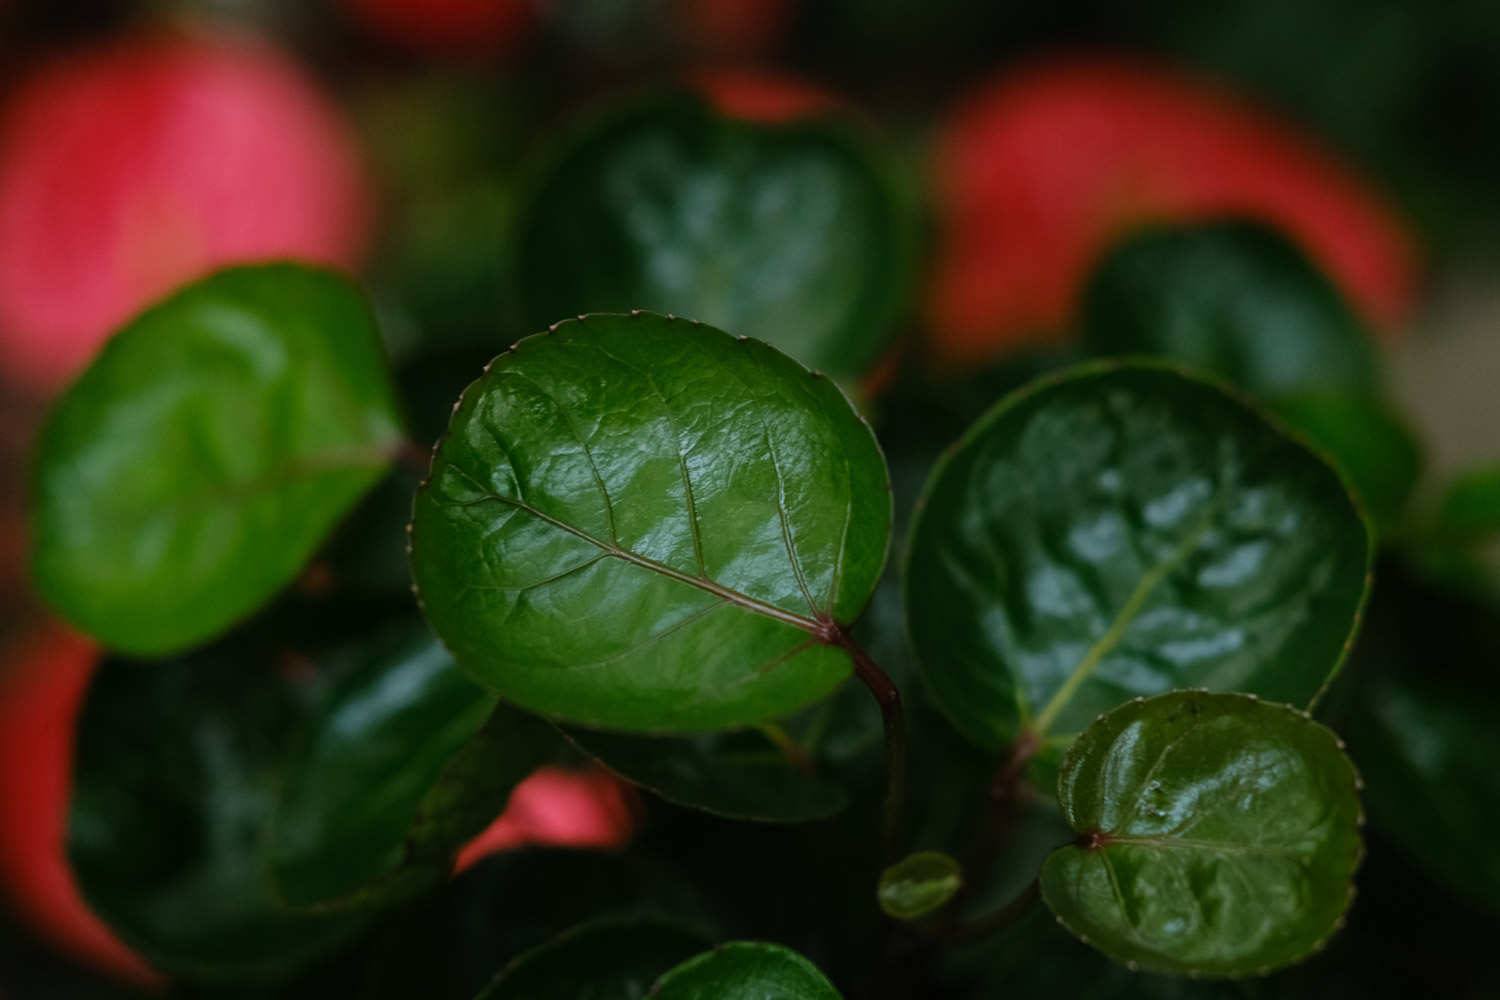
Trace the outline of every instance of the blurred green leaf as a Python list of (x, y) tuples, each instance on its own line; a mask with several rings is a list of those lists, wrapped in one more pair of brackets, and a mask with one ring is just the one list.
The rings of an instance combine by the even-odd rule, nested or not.
[(501, 813), (513, 787), (556, 752), (560, 741), (547, 723), (496, 703), (498, 698), (473, 684), (425, 629), (418, 626), (383, 635), (353, 656), (356, 662), (309, 720), (288, 763), (276, 813), (270, 861), (278, 890), (285, 901), (300, 907), (330, 908), (386, 902), (441, 883), (450, 874), (456, 852)]
[(928, 687), (957, 728), (982, 746), (1000, 752), (1024, 734), (1039, 741), (1044, 761), (1099, 714), (1130, 698), (1190, 685), (1249, 692), (1304, 705), (1315, 697), (1340, 665), (1366, 595), (1371, 542), (1366, 527), (1334, 470), (1244, 405), (1211, 385), (1156, 365), (1104, 363), (1078, 367), (1009, 396), (979, 421), (934, 469), (912, 528), (905, 578), (907, 619)]
[(718, 114), (693, 97), (677, 96), (630, 103), (587, 120), (562, 135), (521, 196), (514, 251), (515, 289), (528, 330), (580, 313), (644, 308), (684, 316), (772, 343), (807, 365), (838, 375), (858, 375), (877, 358), (899, 319), (914, 279), (915, 227), (908, 201), (882, 151), (857, 123), (838, 115), (778, 124), (745, 121)]
[(1174, 692), (1121, 707), (1092, 725), (1068, 752), (1059, 779), (1059, 801), (1079, 841), (1054, 853), (1042, 868), (1041, 885), (1044, 898), (1070, 932), (1119, 961), (1158, 972), (1228, 977), (1264, 973), (1297, 961), (1319, 948), (1338, 927), (1353, 895), (1352, 877), (1362, 853), (1357, 775), (1335, 735), (1302, 712), (1242, 695)]
[(70, 621), (117, 649), (140, 655), (170, 654), (211, 638), (258, 608), (295, 576), (336, 523), (382, 475), (402, 438), (391, 385), (368, 308), (354, 286), (332, 273), (288, 263), (228, 269), (195, 283), (138, 316), (120, 331), (55, 407), (41, 436), (36, 474), (34, 570), (40, 592)]
[(696, 953), (709, 943), (703, 934), (678, 922), (657, 918), (608, 918), (573, 928), (550, 942), (530, 950), (511, 962), (488, 988), (479, 995), (479, 1000), (538, 1000), (553, 997), (575, 1000), (642, 1000), (659, 975)]
[(1481, 542), (1500, 535), (1500, 467), (1490, 466), (1467, 471), (1450, 483), (1437, 516), (1436, 533), (1442, 538), (1456, 542), (1469, 543)]
[(149, 665), (112, 659), (101, 667), (88, 693), (79, 719), (68, 847), (70, 860), (88, 904), (135, 950), (172, 977), (240, 984), (281, 976), (339, 946), (360, 931), (366, 920), (358, 915), (317, 915), (290, 910), (275, 893), (267, 857), (284, 748), (307, 709), (313, 687), (281, 673), (271, 656), (215, 648), (192, 657)]
[(717, 947), (672, 969), (659, 980), (649, 995), (656, 1000), (841, 1000), (840, 995), (817, 968), (804, 957), (780, 945), (754, 942), (731, 942)]
[(962, 868), (952, 857), (937, 851), (921, 851), (908, 856), (882, 872), (877, 889), (877, 897), (882, 909), (887, 915), (900, 920), (915, 920), (933, 913), (948, 903), (963, 885)]
[(1104, 256), (1089, 278), (1081, 300), (1080, 332), (1088, 349), (1103, 354), (1156, 355), (1183, 362), (1229, 380), (1264, 399), (1311, 391), (1367, 392), (1378, 387), (1378, 369), (1374, 346), (1360, 321), (1332, 283), (1288, 239), (1259, 222), (1221, 221), (1182, 226), (1153, 226), (1134, 231)]
[(1395, 528), (1421, 471), (1421, 453), (1412, 432), (1381, 395), (1379, 360), (1373, 337), (1333, 283), (1287, 237), (1259, 223), (1233, 220), (1174, 226), (1153, 226), (1134, 231), (1106, 254), (1091, 275), (1082, 299), (1080, 326), (1085, 346), (1097, 354), (1159, 355), (1227, 379), (1265, 401), (1266, 405), (1321, 446), (1342, 466), (1382, 528)]
[(777, 718), (827, 695), (852, 671), (847, 653), (818, 639), (822, 630), (857, 618), (880, 576), (889, 536), (890, 503), (885, 466), (872, 434), (837, 388), (766, 345), (695, 324), (643, 314), (590, 316), (525, 340), (495, 361), (464, 395), (414, 507), (412, 566), (428, 618), (464, 668), (522, 707), (585, 725), (658, 732), (746, 725)]

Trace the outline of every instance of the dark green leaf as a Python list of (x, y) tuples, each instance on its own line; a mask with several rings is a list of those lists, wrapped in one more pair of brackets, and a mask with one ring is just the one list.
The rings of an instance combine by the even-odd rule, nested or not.
[(642, 1000), (659, 975), (700, 951), (708, 942), (701, 933), (682, 924), (659, 918), (628, 919), (617, 918), (595, 921), (573, 929), (515, 959), (480, 996), (480, 1000), (541, 1000), (554, 997), (570, 1000)]
[(842, 787), (813, 773), (811, 760), (793, 763), (775, 743), (788, 737), (774, 727), (765, 732), (717, 732), (677, 737), (635, 736), (575, 728), (564, 731), (571, 741), (614, 772), (673, 803), (735, 819), (775, 822), (802, 822), (830, 817), (846, 808), (850, 797)]
[(208, 639), (249, 614), (294, 577), (341, 516), (380, 478), (401, 438), (392, 391), (370, 313), (357, 290), (336, 274), (285, 263), (229, 269), (199, 281), (143, 313), (121, 330), (55, 407), (41, 437), (36, 475), (35, 574), (41, 593), (72, 622), (114, 647), (142, 656), (169, 653)]
[(1040, 741), (1045, 760), (1097, 715), (1132, 697), (1190, 685), (1247, 692), (1307, 705), (1337, 670), (1367, 593), (1370, 534), (1335, 472), (1252, 410), (1213, 386), (1154, 364), (1086, 365), (1007, 397), (970, 430), (933, 473), (914, 523), (904, 580), (909, 627), (930, 688), (945, 712), (969, 738), (998, 752), (1024, 733)]
[(775, 944), (752, 942), (733, 942), (719, 946), (680, 965), (662, 977), (649, 995), (656, 1000), (841, 1000), (840, 995), (813, 964), (795, 952)]
[(1220, 976), (1263, 974), (1315, 952), (1339, 926), (1353, 893), (1352, 876), (1362, 853), (1357, 776), (1337, 737), (1304, 712), (1241, 695), (1176, 692), (1129, 703), (1100, 719), (1069, 750), (1059, 777), (1059, 802), (1079, 841), (1053, 853), (1042, 868), (1041, 887), (1045, 899), (1067, 929), (1116, 960), (1164, 973)]
[(516, 289), (529, 330), (577, 313), (644, 308), (684, 315), (772, 343), (808, 365), (842, 375), (858, 374), (877, 356), (894, 328), (911, 283), (913, 228), (909, 210), (882, 155), (854, 123), (835, 118), (772, 125), (721, 116), (696, 99), (677, 97), (637, 104), (592, 120), (563, 137), (523, 198), (516, 245)]
[(934, 851), (923, 851), (912, 854), (888, 868), (881, 874), (877, 894), (882, 910), (891, 917), (902, 920), (915, 920), (935, 912), (949, 901), (962, 886), (962, 871), (958, 862), (948, 855)]
[(275, 893), (267, 859), (283, 747), (302, 717), (310, 692), (280, 673), (269, 657), (231, 656), (218, 648), (189, 658), (150, 666), (124, 661), (106, 661), (89, 690), (79, 721), (69, 841), (71, 863), (90, 906), (134, 949), (174, 977), (235, 982), (277, 976), (324, 953), (358, 931), (364, 922), (357, 916), (290, 912)]
[(520, 342), (465, 392), (414, 506), (412, 570), (430, 622), (467, 670), (524, 708), (583, 724), (641, 731), (680, 731), (752, 724), (783, 716), (831, 692), (851, 671), (850, 659), (826, 639), (857, 616), (879, 579), (888, 540), (891, 504), (885, 467), (871, 432), (836, 387), (765, 345), (684, 321), (644, 314), (589, 316)]
[(1254, 222), (1219, 221), (1187, 226), (1152, 226), (1135, 231), (1105, 256), (1091, 276), (1083, 294), (1080, 323), (1082, 336), (1091, 350), (1107, 354), (1157, 355), (1184, 362), (1230, 380), (1258, 396), (1269, 398), (1310, 391), (1366, 392), (1377, 388), (1377, 362), (1372, 342), (1336, 287), (1288, 240), (1274, 230)]
[(456, 851), (502, 812), (513, 787), (550, 756), (559, 742), (546, 722), (497, 704), (496, 697), (472, 684), (425, 628), (391, 633), (365, 651), (306, 726), (298, 750), (289, 761), (277, 811), (271, 865), (281, 896), (293, 905), (330, 907), (397, 898), (447, 879)]

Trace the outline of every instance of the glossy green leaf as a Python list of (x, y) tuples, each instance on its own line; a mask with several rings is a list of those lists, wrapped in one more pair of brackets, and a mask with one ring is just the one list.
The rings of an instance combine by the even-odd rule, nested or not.
[(280, 895), (294, 905), (328, 907), (369, 903), (403, 896), (447, 879), (457, 850), (502, 812), (513, 787), (551, 756), (560, 742), (546, 722), (497, 704), (496, 697), (473, 684), (425, 629), (415, 628), (386, 635), (366, 651), (310, 719), (288, 764), (277, 811), (271, 861)]
[(1378, 386), (1377, 360), (1371, 339), (1336, 287), (1286, 237), (1262, 224), (1235, 220), (1183, 226), (1151, 226), (1134, 231), (1104, 257), (1093, 272), (1083, 294), (1079, 326), (1086, 345), (1098, 353), (1163, 356), (1219, 375), (1265, 399), (1309, 391), (1365, 392)]
[(576, 723), (637, 731), (682, 731), (751, 724), (781, 717), (829, 693), (852, 671), (848, 655), (827, 641), (858, 615), (880, 576), (888, 540), (891, 505), (885, 467), (872, 433), (836, 387), (764, 344), (684, 321), (644, 314), (591, 316), (519, 342), (465, 392), (413, 508), (412, 569), (429, 621), (468, 671), (521, 707)]
[(1355, 628), (1367, 589), (1370, 534), (1334, 470), (1252, 410), (1213, 386), (1156, 364), (1105, 363), (1083, 366), (1014, 394), (993, 408), (935, 468), (914, 521), (904, 583), (909, 627), (929, 688), (954, 725), (976, 742), (999, 752), (1025, 732), (1051, 757), (1096, 716), (1132, 697), (1188, 686), (1241, 691), (1307, 705), (1337, 670)]
[(755, 942), (732, 942), (721, 945), (678, 966), (662, 977), (649, 995), (656, 1000), (840, 1000), (841, 996), (813, 964), (797, 953), (779, 945)]
[(962, 871), (959, 863), (947, 854), (934, 851), (920, 851), (909, 856), (882, 871), (877, 890), (877, 896), (882, 909), (888, 915), (899, 920), (915, 920), (933, 913), (950, 901), (962, 886)]
[(701, 933), (681, 923), (659, 918), (607, 918), (579, 926), (513, 960), (480, 996), (478, 1000), (537, 1000), (554, 997), (572, 1000), (642, 1000), (660, 975), (703, 949), (709, 943)]
[(698, 100), (682, 96), (637, 103), (586, 122), (562, 137), (523, 196), (515, 249), (515, 288), (529, 330), (577, 313), (644, 308), (686, 316), (771, 343), (804, 363), (840, 375), (857, 375), (877, 357), (899, 318), (912, 278), (913, 225), (909, 209), (884, 157), (857, 124), (837, 117), (777, 124), (752, 122), (720, 115)]
[(843, 787), (817, 774), (812, 760), (794, 763), (776, 741), (784, 738), (780, 731), (721, 731), (685, 736), (636, 736), (573, 728), (564, 732), (575, 745), (617, 774), (673, 803), (733, 819), (793, 823), (828, 818), (848, 806), (850, 797)]
[(108, 660), (99, 670), (86, 697), (78, 725), (73, 797), (68, 832), (70, 861), (87, 902), (131, 948), (174, 977), (240, 983), (280, 975), (329, 951), (360, 930), (365, 920), (360, 915), (321, 915), (291, 911), (276, 894), (267, 858), (283, 753), (308, 707), (313, 689), (282, 674), (269, 656), (231, 654), (218, 647), (192, 657), (150, 665)]
[(354, 286), (332, 273), (285, 263), (228, 269), (201, 280), (144, 312), (119, 331), (54, 409), (41, 436), (35, 480), (35, 577), (43, 596), (71, 622), (116, 648), (143, 656), (174, 652), (208, 639), (254, 611), (294, 577), (344, 513), (379, 479), (401, 439), (392, 389), (369, 310)]
[(1303, 712), (1242, 695), (1176, 692), (1127, 704), (1094, 723), (1068, 752), (1059, 776), (1059, 801), (1079, 840), (1050, 855), (1040, 875), (1043, 897), (1067, 929), (1116, 960), (1165, 973), (1216, 976), (1258, 975), (1299, 960), (1319, 948), (1339, 926), (1353, 893), (1352, 877), (1362, 854), (1357, 776), (1337, 737)]
[(1459, 542), (1481, 542), (1500, 535), (1500, 467), (1485, 467), (1468, 471), (1454, 480), (1449, 486), (1438, 513), (1437, 534), (1446, 539)]

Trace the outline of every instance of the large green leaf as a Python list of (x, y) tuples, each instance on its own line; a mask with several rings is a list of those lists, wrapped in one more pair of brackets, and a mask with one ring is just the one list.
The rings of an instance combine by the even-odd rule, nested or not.
[(525, 953), (512, 961), (480, 996), (480, 1000), (538, 1000), (553, 997), (575, 1000), (641, 1000), (660, 975), (698, 952), (709, 943), (702, 933), (681, 923), (661, 918), (606, 918), (574, 928), (555, 939)]
[(354, 286), (332, 273), (285, 263), (229, 269), (199, 281), (138, 316), (118, 333), (54, 408), (40, 439), (35, 488), (35, 575), (42, 594), (73, 623), (118, 649), (144, 655), (171, 653), (210, 638), (253, 611), (294, 577), (341, 516), (379, 479), (401, 439), (392, 390), (369, 310)]
[(193, 657), (149, 666), (126, 661), (106, 661), (92, 683), (79, 720), (69, 838), (71, 863), (90, 906), (137, 952), (174, 977), (242, 982), (279, 975), (326, 952), (357, 932), (364, 922), (358, 915), (317, 915), (290, 911), (275, 892), (267, 858), (283, 750), (307, 709), (312, 690), (282, 673), (269, 656), (231, 654), (217, 647)]
[(1312, 701), (1340, 664), (1366, 596), (1370, 534), (1334, 470), (1250, 409), (1211, 385), (1158, 365), (1105, 363), (1079, 367), (1006, 398), (975, 425), (934, 470), (913, 525), (904, 581), (909, 628), (932, 693), (957, 727), (980, 744), (999, 751), (1026, 733), (1053, 754), (1096, 716), (1130, 698), (1187, 686), (1244, 691), (1300, 705)]
[(688, 322), (643, 314), (584, 317), (518, 343), (465, 392), (413, 508), (412, 569), (429, 620), (465, 669), (522, 707), (577, 723), (640, 731), (679, 731), (751, 724), (782, 716), (827, 694), (852, 671), (849, 656), (832, 644), (859, 613), (880, 576), (888, 541), (891, 504), (885, 466), (870, 430), (831, 381), (816, 376), (767, 345)]
[(779, 945), (755, 942), (730, 942), (683, 963), (662, 977), (649, 995), (656, 1000), (840, 1000), (840, 995), (817, 968), (801, 955)]
[(1159, 355), (1181, 361), (1229, 379), (1258, 396), (1273, 398), (1292, 393), (1373, 390), (1379, 382), (1376, 355), (1369, 336), (1336, 287), (1287, 238), (1261, 224), (1235, 220), (1183, 226), (1153, 226), (1136, 230), (1104, 256), (1093, 272), (1083, 294), (1079, 324), (1086, 346), (1099, 353)]
[(1165, 973), (1220, 976), (1259, 974), (1296, 961), (1317, 950), (1338, 927), (1353, 895), (1352, 877), (1362, 854), (1357, 776), (1337, 737), (1303, 712), (1243, 695), (1176, 692), (1127, 704), (1094, 723), (1068, 752), (1059, 776), (1058, 799), (1079, 840), (1053, 853), (1042, 868), (1041, 885), (1044, 898), (1068, 930), (1117, 960)]
[(680, 96), (635, 103), (588, 121), (563, 136), (523, 196), (515, 249), (515, 288), (529, 330), (576, 313), (644, 308), (684, 315), (772, 343), (810, 366), (841, 375), (856, 375), (875, 359), (895, 326), (911, 283), (913, 230), (909, 209), (883, 155), (856, 124), (836, 117), (774, 125), (721, 116), (699, 100)]
[(417, 628), (392, 632), (364, 651), (308, 723), (288, 764), (276, 814), (271, 863), (281, 897), (296, 905), (332, 907), (400, 897), (448, 878), (456, 851), (501, 812), (513, 787), (554, 753), (560, 741), (546, 722), (497, 704), (496, 697), (473, 684), (425, 629)]
[(775, 744), (785, 737), (782, 730), (772, 727), (765, 733), (749, 731), (722, 731), (682, 736), (650, 737), (574, 728), (565, 732), (571, 741), (618, 775), (651, 791), (670, 802), (735, 819), (775, 822), (800, 822), (826, 818), (843, 810), (849, 803), (849, 794), (839, 785), (815, 773), (815, 762), (790, 760), (786, 751)]

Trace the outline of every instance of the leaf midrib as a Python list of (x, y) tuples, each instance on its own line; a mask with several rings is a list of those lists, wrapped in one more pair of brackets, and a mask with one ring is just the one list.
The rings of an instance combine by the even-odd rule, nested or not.
[(609, 556), (715, 595), (726, 602), (795, 627), (816, 637), (824, 634), (827, 626), (813, 619), (794, 613), (725, 586), (707, 577), (692, 575), (614, 544), (605, 542), (516, 498), (504, 496), (487, 489), (472, 476), (454, 463), (449, 468), (466, 480), (484, 495), (474, 502), (496, 501), (527, 513), (596, 547)]

